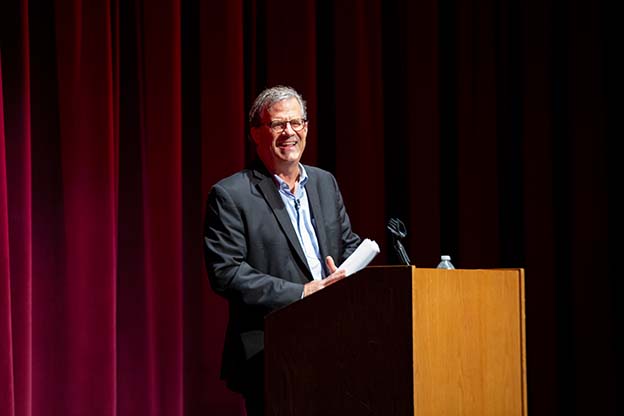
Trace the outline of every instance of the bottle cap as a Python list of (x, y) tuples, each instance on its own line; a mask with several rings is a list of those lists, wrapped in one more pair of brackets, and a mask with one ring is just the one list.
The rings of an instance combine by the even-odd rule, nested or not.
[(451, 259), (452, 258), (448, 255), (442, 255), (441, 258), (441, 260), (446, 261), (450, 261)]

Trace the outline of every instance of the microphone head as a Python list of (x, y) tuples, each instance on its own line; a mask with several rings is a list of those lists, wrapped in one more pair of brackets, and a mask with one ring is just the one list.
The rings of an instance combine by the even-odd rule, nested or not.
[(389, 223), (388, 221), (387, 229), (396, 237), (400, 238), (404, 238), (407, 234), (406, 228), (404, 224), (400, 219), (396, 218), (390, 218)]

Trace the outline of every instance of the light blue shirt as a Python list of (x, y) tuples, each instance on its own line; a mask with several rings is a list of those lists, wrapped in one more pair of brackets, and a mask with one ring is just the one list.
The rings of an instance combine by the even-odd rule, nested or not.
[(321, 280), (325, 275), (324, 269), (322, 265), (318, 242), (312, 221), (307, 194), (305, 188), (308, 178), (307, 174), (303, 166), (300, 163), (299, 168), (300, 173), (298, 182), (294, 195), (290, 190), (288, 184), (278, 176), (274, 175), (279, 187), (279, 193), (286, 207), (293, 226), (295, 230), (304, 253), (309, 267), (315, 280)]

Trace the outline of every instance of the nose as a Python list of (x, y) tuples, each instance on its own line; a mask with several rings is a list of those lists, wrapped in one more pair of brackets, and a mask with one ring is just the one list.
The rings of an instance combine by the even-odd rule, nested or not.
[(283, 131), (284, 132), (289, 136), (291, 136), (295, 134), (295, 132), (290, 123), (290, 121), (289, 121), (285, 123), (287, 124), (286, 125)]

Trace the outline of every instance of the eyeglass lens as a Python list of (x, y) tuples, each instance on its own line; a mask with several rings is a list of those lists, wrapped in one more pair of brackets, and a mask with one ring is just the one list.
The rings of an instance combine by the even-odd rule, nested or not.
[(285, 130), (289, 123), (291, 127), (294, 131), (299, 131), (304, 127), (306, 120), (304, 119), (294, 119), (289, 121), (273, 121), (268, 124), (271, 129), (276, 132), (280, 132)]

